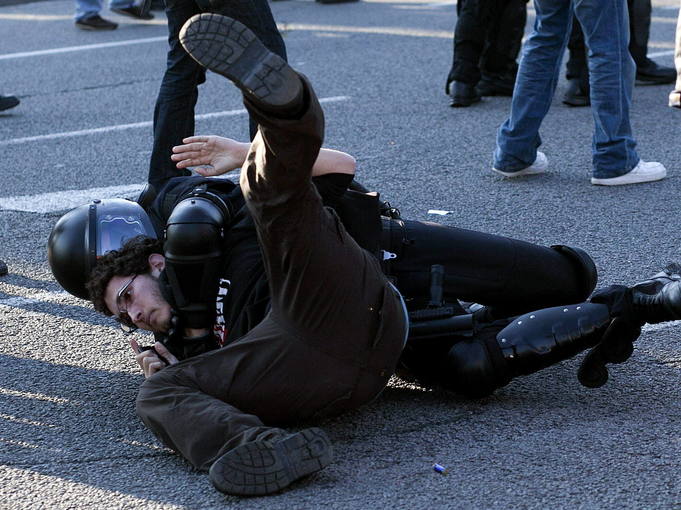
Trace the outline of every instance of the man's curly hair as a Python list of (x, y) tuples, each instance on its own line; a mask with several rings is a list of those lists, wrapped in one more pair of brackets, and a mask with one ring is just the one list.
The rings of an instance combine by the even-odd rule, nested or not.
[(149, 256), (154, 253), (163, 254), (163, 242), (146, 236), (137, 236), (126, 241), (121, 249), (108, 252), (98, 260), (96, 266), (92, 271), (86, 286), (91, 300), (96, 310), (108, 316), (113, 315), (106, 305), (104, 298), (106, 289), (111, 279), (115, 276), (124, 276), (148, 273), (149, 269), (148, 260)]

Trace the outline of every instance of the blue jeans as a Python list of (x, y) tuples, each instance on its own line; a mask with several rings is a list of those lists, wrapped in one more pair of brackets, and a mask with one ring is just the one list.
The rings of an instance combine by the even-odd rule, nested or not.
[[(205, 81), (205, 70), (185, 52), (179, 41), (179, 33), (184, 23), (192, 16), (204, 12), (210, 12), (225, 15), (238, 20), (252, 30), (268, 49), (286, 59), (285, 45), (274, 20), (267, 0), (166, 0), (166, 14), (168, 19), (169, 39), (170, 48), (167, 59), (167, 68), (162, 81), (154, 112), (154, 138), (148, 180), (158, 191), (169, 178), (190, 174), (189, 170), (179, 171), (170, 158), (173, 146), (180, 145), (183, 138), (194, 135), (194, 110), (198, 97), (198, 85)], [(251, 120), (251, 139), (255, 134), (258, 125)]]
[[(74, 18), (76, 21), (88, 18), (98, 14), (102, 8), (102, 0), (76, 0), (76, 10)], [(109, 0), (109, 7), (110, 9), (114, 8), (121, 9), (130, 7), (135, 3), (129, 0)]]
[(540, 145), (539, 127), (549, 109), (559, 77), (561, 62), (571, 30), (571, 14), (573, 10), (583, 30), (588, 51), (589, 76), (591, 87), (590, 96), (595, 126), (593, 138), (593, 176), (597, 178), (610, 178), (628, 173), (638, 164), (639, 158), (631, 131), (629, 114), (636, 67), (628, 50), (629, 36), (629, 24), (626, 0), (535, 0), (536, 18), (533, 32), (525, 44), (513, 95), (510, 116), (500, 127), (497, 134), (497, 145), (494, 155), (494, 168), (507, 172), (519, 171), (531, 165), (536, 158), (537, 149)]

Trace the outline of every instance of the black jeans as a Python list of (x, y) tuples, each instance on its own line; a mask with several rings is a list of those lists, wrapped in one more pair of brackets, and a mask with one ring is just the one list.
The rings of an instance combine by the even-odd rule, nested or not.
[(448, 79), (448, 83), (452, 81), (475, 84), (480, 80), (481, 74), (502, 75), (516, 72), (517, 68), (516, 61), (520, 48), (526, 21), (526, 0), (460, 0), (457, 4), (457, 23), (455, 28), (453, 62)]
[[(158, 189), (170, 178), (180, 175), (189, 175), (189, 170), (179, 171), (171, 160), (172, 147), (182, 143), (182, 138), (194, 135), (194, 109), (198, 96), (198, 85), (205, 81), (205, 70), (185, 52), (179, 41), (179, 32), (186, 21), (194, 15), (204, 12), (214, 12), (234, 18), (250, 28), (270, 50), (286, 59), (285, 45), (271, 13), (267, 0), (166, 0), (166, 14), (168, 19), (169, 37), (169, 50), (167, 60), (167, 68), (162, 81), (154, 112), (154, 141), (149, 172), (148, 181)], [(250, 124), (251, 139), (255, 134), (258, 125), (251, 119)]]

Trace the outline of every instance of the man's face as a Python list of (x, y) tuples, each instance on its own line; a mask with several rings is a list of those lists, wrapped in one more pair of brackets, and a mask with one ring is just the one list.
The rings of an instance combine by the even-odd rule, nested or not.
[(105, 301), (108, 309), (118, 318), (122, 315), (121, 310), (125, 311), (134, 325), (141, 329), (159, 333), (167, 332), (170, 326), (171, 312), (171, 307), (161, 294), (157, 277), (156, 271), (152, 269), (152, 272), (138, 275), (120, 276), (115, 276), (110, 280), (105, 293)]

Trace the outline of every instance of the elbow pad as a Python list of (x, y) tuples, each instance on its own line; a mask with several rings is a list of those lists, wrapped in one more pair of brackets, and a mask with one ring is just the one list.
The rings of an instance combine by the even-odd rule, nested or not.
[(169, 217), (165, 231), (164, 255), (166, 260), (165, 269), (172, 294), (173, 304), (183, 328), (212, 328), (215, 314), (215, 302), (222, 265), (223, 243), (223, 225), (229, 221), (231, 214), (226, 204), (216, 195), (199, 188), (189, 197), (179, 202)]

